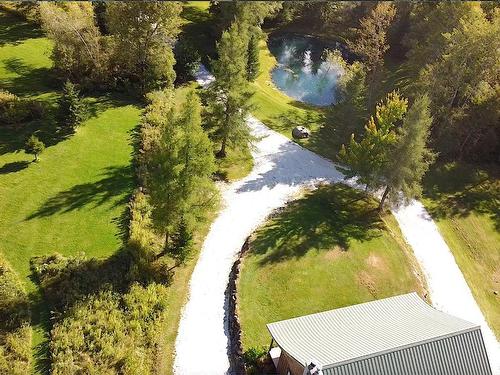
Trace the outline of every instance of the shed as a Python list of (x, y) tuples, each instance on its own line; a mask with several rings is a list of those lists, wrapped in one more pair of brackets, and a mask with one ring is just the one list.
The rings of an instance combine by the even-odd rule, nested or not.
[[(279, 375), (301, 375), (308, 374), (341, 375), (492, 375), (481, 331), (480, 326), (439, 311), (430, 306), (415, 293), (411, 293), (277, 322), (266, 325), (272, 337), (271, 347), (278, 345), (270, 350)], [(313, 362), (317, 369), (309, 371), (305, 368)]]

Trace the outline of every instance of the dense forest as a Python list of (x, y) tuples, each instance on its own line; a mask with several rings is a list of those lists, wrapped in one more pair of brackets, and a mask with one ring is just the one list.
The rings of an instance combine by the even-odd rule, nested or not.
[[(302, 32), (343, 44), (350, 57), (331, 49), (325, 57), (343, 66), (344, 73), (336, 90), (339, 101), (324, 110), (319, 132), (324, 153), (343, 165), (346, 176), (357, 176), (369, 191), (384, 191), (379, 208), (382, 212), (385, 202), (395, 203), (422, 195), (422, 179), (432, 165), (453, 161), (492, 166), (500, 163), (500, 8), (497, 2), (400, 2), (211, 1), (207, 16), (198, 24), (187, 24), (182, 2), (92, 2), (5, 2), (1, 7), (40, 26), (53, 44), (51, 55), (53, 68), (51, 85), (59, 92), (57, 102), (47, 105), (41, 99), (24, 98), (4, 88), (0, 88), (0, 126), (19, 130), (24, 124), (49, 120), (64, 139), (71, 138), (93, 113), (84, 98), (94, 95), (122, 95), (142, 107), (142, 120), (134, 133), (134, 190), (128, 205), (123, 248), (114, 256), (105, 260), (79, 256), (67, 257), (57, 254), (31, 259), (31, 270), (50, 308), (49, 368), (53, 374), (153, 374), (171, 371), (160, 368), (163, 345), (162, 332), (169, 307), (169, 287), (176, 273), (192, 257), (199, 228), (220, 204), (215, 182), (224, 177), (220, 170), (231, 153), (248, 153), (254, 139), (244, 120), (255, 108), (253, 83), (261, 70), (258, 47), (274, 31)], [(31, 364), (22, 342), (29, 339), (25, 291), (14, 281), (11, 269), (1, 262), (0, 267), (0, 316), (17, 313), (0, 325), (0, 373), (25, 373)], [(44, 151), (51, 144), (37, 131), (27, 134), (23, 148), (42, 164)], [(215, 75), (215, 81), (204, 90), (191, 83), (201, 62)], [(185, 90), (183, 101), (175, 99), (180, 87)]]

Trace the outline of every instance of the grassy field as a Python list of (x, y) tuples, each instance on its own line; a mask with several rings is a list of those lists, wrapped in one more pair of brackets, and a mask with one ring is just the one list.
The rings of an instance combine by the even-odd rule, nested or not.
[[(47, 117), (42, 121), (35, 121), (17, 129), (0, 128), (0, 233), (3, 255), (25, 283), (34, 300), (39, 298), (36, 287), (30, 277), (29, 261), (32, 256), (57, 252), (68, 256), (81, 252), (93, 257), (106, 257), (117, 251), (122, 246), (123, 217), (130, 192), (133, 187), (133, 172), (130, 165), (132, 152), (131, 135), (139, 120), (140, 111), (138, 107), (125, 101), (110, 97), (88, 98), (92, 116), (78, 130), (76, 134), (67, 139), (58, 137), (54, 123), (53, 108), (59, 95), (51, 73), (52, 64), (50, 59), (51, 43), (33, 26), (15, 17), (0, 11), (0, 85), (22, 97), (31, 97), (41, 101), (47, 106)], [(31, 163), (32, 157), (22, 152), (22, 145), (27, 136), (34, 132), (48, 145), (39, 163)], [(38, 348), (43, 343), (48, 323), (39, 317), (46, 312), (43, 303), (34, 309), (35, 334), (33, 344)]]
[(292, 203), (272, 218), (254, 234), (248, 253), (244, 257), (238, 285), (239, 297), (239, 311), (244, 349), (268, 345), (270, 340), (266, 327), (266, 323), (409, 292), (416, 291), (422, 295), (424, 290), (415, 272), (415, 262), (402, 237), (395, 219), (389, 214), (380, 219), (376, 211), (376, 202), (369, 200), (361, 193), (340, 184), (321, 188)]
[(494, 295), (494, 291), (500, 292), (500, 181), (497, 168), (481, 169), (475, 166), (463, 164), (436, 165), (425, 179), (425, 196), (423, 202), (435, 220), (441, 233), (453, 253), (455, 258), (486, 318), (496, 335), (500, 340), (500, 295)]

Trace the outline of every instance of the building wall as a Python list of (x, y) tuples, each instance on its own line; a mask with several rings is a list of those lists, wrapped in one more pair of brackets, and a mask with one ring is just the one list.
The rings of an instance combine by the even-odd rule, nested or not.
[(290, 371), (291, 375), (303, 375), (304, 366), (302, 365), (289, 355), (283, 350), (282, 351), (279, 360), (277, 370), (277, 375), (288, 375), (288, 371)]
[(323, 370), (323, 375), (488, 375), (492, 374), (488, 361), (481, 333), (479, 329), (427, 343), (388, 353), (378, 356)]

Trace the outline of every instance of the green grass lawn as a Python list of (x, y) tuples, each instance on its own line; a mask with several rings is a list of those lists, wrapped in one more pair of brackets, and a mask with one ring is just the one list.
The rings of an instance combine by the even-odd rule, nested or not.
[[(51, 42), (33, 26), (16, 17), (0, 12), (0, 84), (18, 96), (35, 98), (45, 103), (48, 109), (48, 114), (45, 120), (33, 122), (20, 129), (0, 128), (0, 233), (1, 250), (7, 260), (25, 283), (34, 300), (39, 299), (36, 286), (30, 278), (29, 260), (33, 256), (58, 252), (67, 256), (82, 252), (92, 257), (106, 257), (117, 251), (122, 245), (123, 216), (130, 193), (133, 187), (133, 172), (130, 165), (133, 149), (131, 141), (132, 132), (139, 122), (140, 111), (138, 107), (125, 101), (109, 97), (87, 98), (93, 116), (82, 125), (74, 135), (66, 139), (57, 137), (54, 130), (52, 110), (59, 95), (52, 77), (50, 56)], [(31, 163), (32, 157), (22, 152), (22, 145), (28, 134), (36, 133), (48, 146), (42, 155), (39, 163)], [(33, 345), (38, 346), (43, 343), (47, 328), (45, 319), (35, 316), (46, 313), (43, 303), (34, 308), (35, 335)]]
[(266, 323), (409, 292), (416, 291), (422, 295), (424, 290), (415, 273), (416, 267), (412, 253), (403, 240), (395, 219), (390, 214), (380, 218), (376, 211), (376, 202), (365, 197), (362, 193), (340, 184), (321, 188), (290, 204), (254, 233), (248, 253), (244, 256), (238, 285), (239, 299), (239, 313), (242, 329), (243, 349), (268, 345), (271, 340), (266, 328)]
[(436, 165), (428, 174), (425, 180), (425, 193), (423, 202), (435, 220), (442, 235), (453, 253), (455, 258), (486, 318), (496, 335), (500, 340), (500, 295), (495, 295), (494, 291), (500, 292), (500, 181), (497, 168), (481, 169), (476, 166), (463, 164)]

